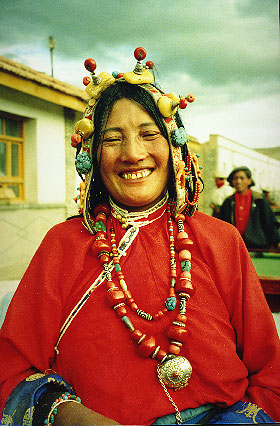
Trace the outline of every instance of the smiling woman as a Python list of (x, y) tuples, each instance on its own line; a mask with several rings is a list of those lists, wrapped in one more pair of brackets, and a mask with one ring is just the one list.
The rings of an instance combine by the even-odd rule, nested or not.
[(79, 216), (55, 226), (48, 232), (25, 274), (10, 305), (0, 335), (0, 399), (3, 424), (61, 425), (150, 424), (262, 423), (280, 420), (279, 357), (279, 341), (275, 325), (247, 250), (237, 230), (231, 225), (197, 211), (201, 182), (197, 156), (189, 154), (187, 134), (177, 111), (195, 100), (192, 94), (182, 98), (173, 93), (165, 94), (153, 84), (152, 61), (141, 63), (147, 54), (142, 47), (135, 50), (136, 66), (132, 72), (95, 75), (96, 63), (91, 57), (84, 62), (93, 79), (84, 79), (90, 99), (83, 118), (77, 123), (70, 143), (77, 149), (76, 168), (81, 178), (79, 201)]

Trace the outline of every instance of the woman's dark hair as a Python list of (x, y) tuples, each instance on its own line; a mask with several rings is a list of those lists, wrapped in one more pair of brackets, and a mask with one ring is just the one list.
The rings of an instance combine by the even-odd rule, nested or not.
[[(93, 178), (90, 185), (89, 209), (92, 210), (97, 204), (105, 202), (108, 200), (108, 192), (101, 179), (99, 167), (102, 150), (101, 151), (100, 158), (97, 158), (97, 153), (98, 147), (102, 141), (102, 131), (105, 126), (114, 105), (116, 101), (124, 98), (133, 100), (143, 106), (155, 121), (161, 132), (164, 137), (169, 140), (168, 132), (163, 122), (162, 117), (151, 95), (143, 88), (141, 86), (129, 84), (125, 82), (119, 82), (119, 83), (112, 85), (103, 92), (96, 106), (94, 114), (94, 130), (92, 155), (93, 169)], [(175, 179), (173, 167), (170, 167), (170, 177), (168, 185), (169, 196), (173, 199), (175, 199)], [(183, 127), (183, 124), (177, 112), (175, 117), (178, 127)], [(187, 147), (185, 145), (183, 153), (183, 159), (186, 154)]]

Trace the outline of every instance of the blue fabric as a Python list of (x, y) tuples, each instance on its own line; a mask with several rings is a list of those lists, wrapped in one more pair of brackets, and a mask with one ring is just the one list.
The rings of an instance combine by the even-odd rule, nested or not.
[[(213, 417), (211, 417), (206, 420), (206, 416), (210, 415), (212, 410), (219, 409), (219, 408), (213, 405), (206, 405), (193, 409), (187, 409), (180, 412), (183, 423), (183, 425), (193, 425), (201, 423), (202, 424), (231, 424), (235, 425), (240, 424), (271, 424), (275, 423), (272, 418), (261, 409), (261, 408), (254, 404), (249, 402), (238, 401), (238, 402), (231, 406), (223, 409), (222, 407), (218, 413), (213, 410)], [(177, 425), (176, 421), (175, 414), (171, 414), (157, 419), (152, 425)], [(203, 423), (203, 419), (205, 419), (206, 423)]]
[(47, 390), (48, 384), (53, 383), (57, 383), (58, 386), (61, 386), (62, 393), (66, 391), (73, 393), (73, 390), (70, 385), (63, 380), (58, 374), (51, 374), (47, 375), (40, 373), (35, 373), (24, 380), (14, 389), (6, 403), (5, 407), (2, 414), (0, 425), (12, 425), (16, 426), (23, 425), (32, 425), (32, 419), (35, 406), (40, 396)]

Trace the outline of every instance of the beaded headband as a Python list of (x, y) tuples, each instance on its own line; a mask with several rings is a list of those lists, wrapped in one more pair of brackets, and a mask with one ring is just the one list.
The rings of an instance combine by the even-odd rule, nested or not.
[[(188, 136), (184, 127), (178, 127), (175, 119), (175, 115), (179, 108), (184, 110), (189, 103), (193, 102), (195, 98), (190, 94), (184, 97), (178, 96), (174, 93), (165, 94), (154, 85), (154, 76), (153, 71), (154, 65), (153, 61), (147, 61), (144, 65), (142, 62), (146, 57), (146, 52), (144, 48), (139, 47), (134, 50), (134, 56), (137, 61), (136, 65), (133, 71), (122, 73), (114, 71), (111, 75), (103, 71), (98, 75), (95, 74), (96, 67), (96, 61), (91, 58), (86, 59), (84, 63), (85, 68), (90, 72), (91, 78), (87, 76), (83, 78), (83, 84), (86, 86), (85, 91), (89, 96), (89, 100), (82, 119), (77, 122), (75, 126), (75, 133), (71, 137), (71, 145), (77, 149), (75, 165), (78, 173), (82, 179), (80, 186), (80, 195), (74, 200), (79, 203), (79, 213), (84, 215), (85, 222), (90, 231), (93, 232), (90, 222), (88, 209), (89, 191), (90, 183), (93, 176), (92, 149), (94, 130), (94, 112), (99, 99), (102, 93), (111, 85), (125, 82), (134, 85), (138, 85), (148, 92), (153, 100), (159, 111), (168, 134), (171, 157), (174, 173), (176, 179), (175, 190), (177, 200), (173, 204), (173, 212), (174, 216), (185, 210), (188, 215), (192, 215), (196, 209), (199, 192), (200, 169), (197, 162), (197, 156), (188, 154), (185, 160), (182, 157), (182, 147), (188, 143)], [(189, 201), (189, 192), (185, 185), (186, 181), (191, 183), (193, 195)]]

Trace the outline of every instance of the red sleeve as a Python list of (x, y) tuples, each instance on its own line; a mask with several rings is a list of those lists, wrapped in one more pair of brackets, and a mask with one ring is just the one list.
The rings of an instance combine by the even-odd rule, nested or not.
[[(0, 412), (2, 412), (5, 403), (13, 388), (21, 381), (38, 370), (43, 372), (48, 369), (54, 356), (54, 348), (62, 321), (62, 309), (68, 294), (83, 266), (81, 253), (87, 250), (89, 243), (89, 234), (84, 228), (79, 220), (72, 220), (61, 224), (57, 225), (49, 231), (34, 256), (28, 268), (17, 289), (9, 307), (5, 320), (0, 332)], [(75, 238), (78, 234), (81, 246), (77, 247)]]
[(239, 257), (241, 272), (241, 286), (236, 282), (232, 322), (236, 331), (237, 339), (237, 347), (241, 358), (248, 370), (248, 374), (249, 384), (245, 396), (245, 400), (250, 401), (261, 407), (276, 420), (280, 422), (280, 343), (274, 320), (267, 303), (260, 283), (249, 255), (241, 239), (239, 240)]
[(195, 230), (197, 241), (200, 247), (201, 253), (215, 275), (216, 284), (229, 312), (229, 318), (236, 334), (236, 349), (239, 356), (248, 370), (248, 386), (243, 400), (252, 402), (264, 409), (275, 421), (280, 421), (280, 343), (274, 319), (266, 301), (261, 285), (249, 254), (239, 233), (233, 225), (199, 213), (195, 218)]

